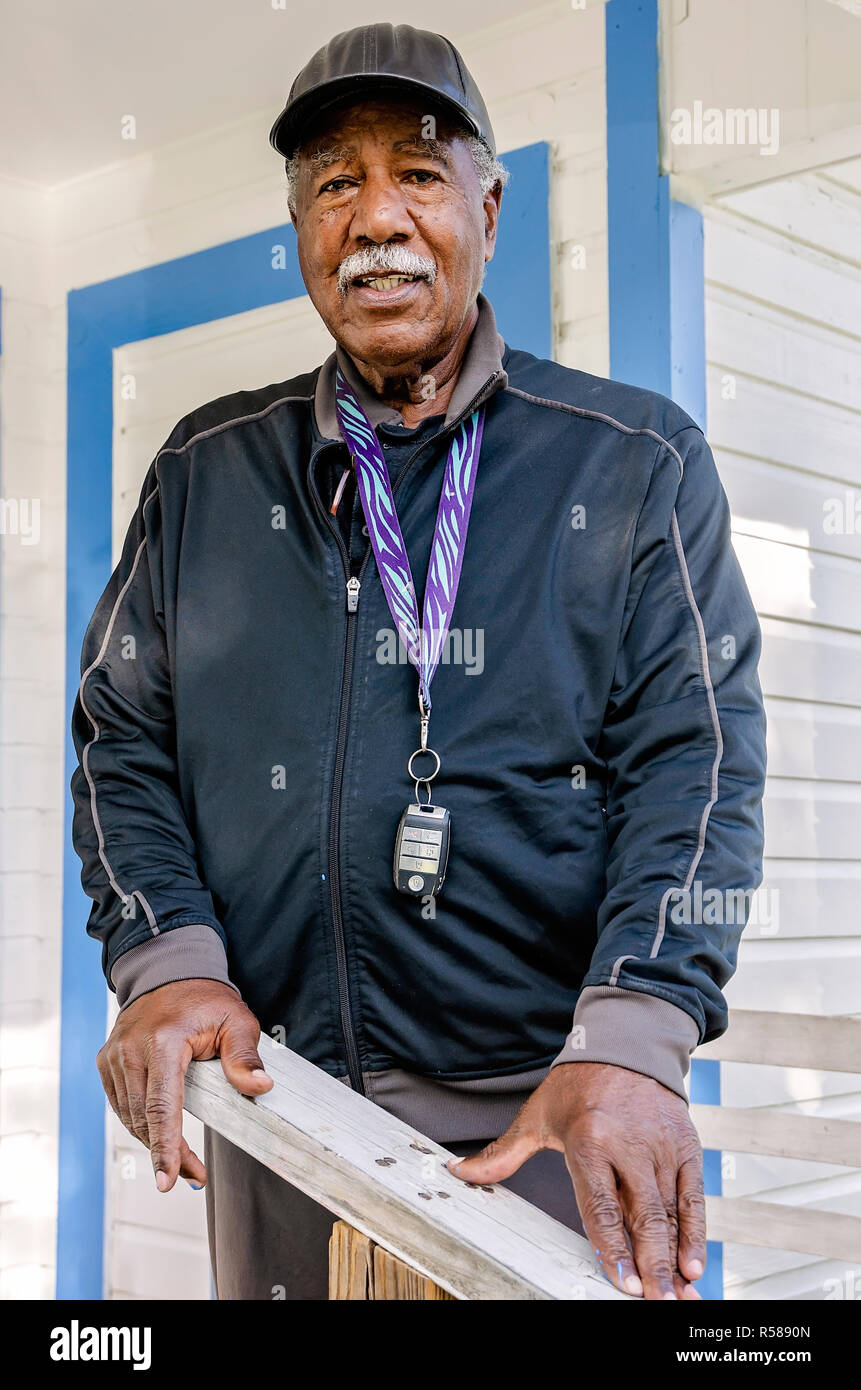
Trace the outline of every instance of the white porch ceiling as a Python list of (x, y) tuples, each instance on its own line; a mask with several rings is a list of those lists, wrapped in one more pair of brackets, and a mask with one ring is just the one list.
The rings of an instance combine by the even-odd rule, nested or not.
[[(497, 25), (529, 8), (526, 0), (436, 0), (432, 10), (417, 0), (398, 0), (397, 5), (310, 0), (36, 0), (2, 0), (0, 7), (0, 175), (49, 188), (97, 169), (259, 112), (262, 141), (284, 101), (292, 79), (308, 57), (332, 35), (359, 24), (387, 20), (438, 30), (457, 42), (465, 32)], [(136, 140), (121, 139), (121, 122), (128, 114), (136, 118)]]

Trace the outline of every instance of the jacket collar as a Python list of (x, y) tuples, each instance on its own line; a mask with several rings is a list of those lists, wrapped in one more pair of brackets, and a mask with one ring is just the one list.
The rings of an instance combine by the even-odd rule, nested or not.
[[(445, 419), (445, 426), (454, 422), (481, 392), (483, 387), (493, 385), (494, 392), (507, 384), (507, 374), (502, 366), (502, 357), (507, 347), (496, 326), (495, 317), (491, 304), (482, 293), (477, 300), (479, 314), (468, 344)], [(381, 423), (403, 424), (401, 412), (388, 406), (374, 394), (347, 353), (339, 345), (321, 367), (315, 388), (314, 410), (317, 429), (323, 438), (337, 440), (341, 439), (335, 406), (335, 369), (339, 365), (374, 428)]]

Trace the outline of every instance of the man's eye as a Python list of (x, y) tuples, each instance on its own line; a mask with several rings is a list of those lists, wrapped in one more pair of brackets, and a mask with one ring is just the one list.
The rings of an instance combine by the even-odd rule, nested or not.
[(425, 169), (418, 169), (408, 171), (406, 178), (417, 178), (420, 183), (424, 183), (434, 181), (438, 179), (438, 175), (433, 171)]
[(337, 177), (324, 185), (320, 190), (321, 193), (332, 191), (336, 192), (341, 191), (342, 186), (350, 186), (350, 180), (344, 177)]

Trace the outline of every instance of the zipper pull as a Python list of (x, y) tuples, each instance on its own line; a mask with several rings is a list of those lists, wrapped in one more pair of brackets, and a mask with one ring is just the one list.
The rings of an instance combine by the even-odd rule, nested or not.
[(347, 605), (347, 613), (353, 613), (357, 612), (359, 600), (360, 582), (357, 577), (352, 577), (346, 582)]

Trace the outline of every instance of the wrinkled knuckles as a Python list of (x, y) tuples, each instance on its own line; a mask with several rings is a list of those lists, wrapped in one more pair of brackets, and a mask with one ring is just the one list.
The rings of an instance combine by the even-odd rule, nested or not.
[(159, 1124), (169, 1120), (174, 1116), (177, 1106), (165, 1095), (158, 1094), (153, 1096), (148, 1096), (145, 1107), (145, 1113), (148, 1125)]
[(695, 1221), (705, 1226), (706, 1210), (704, 1193), (700, 1191), (684, 1191), (678, 1195), (678, 1208), (680, 1219), (686, 1223)]
[(603, 1232), (611, 1232), (618, 1231), (622, 1221), (620, 1209), (617, 1204), (608, 1194), (606, 1198), (594, 1197), (584, 1204), (581, 1211), (582, 1217), (587, 1228)]
[(633, 1212), (630, 1217), (628, 1225), (630, 1233), (633, 1239), (647, 1241), (655, 1239), (666, 1239), (668, 1219), (666, 1211), (661, 1207), (649, 1205)]

